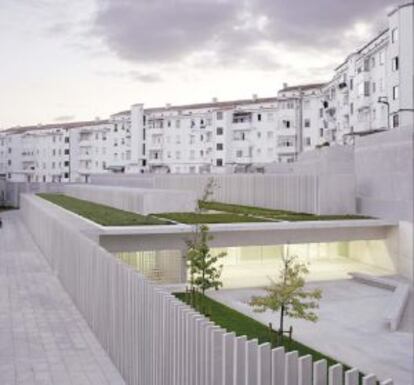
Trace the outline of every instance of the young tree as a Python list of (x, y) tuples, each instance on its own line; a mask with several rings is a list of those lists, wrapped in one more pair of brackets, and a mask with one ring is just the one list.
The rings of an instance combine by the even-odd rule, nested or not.
[(225, 252), (213, 255), (208, 244), (213, 238), (209, 233), (209, 228), (205, 225), (199, 226), (198, 234), (194, 243), (194, 241), (187, 242), (188, 249), (187, 254), (188, 265), (190, 274), (190, 283), (191, 287), (195, 287), (201, 291), (204, 296), (206, 290), (213, 288), (216, 290), (223, 286), (220, 280), (223, 265), (219, 265), (219, 260), (225, 256)]
[(205, 202), (209, 201), (209, 199), (213, 196), (215, 188), (217, 187), (217, 183), (215, 181), (213, 177), (209, 178), (201, 196), (197, 203), (197, 207), (196, 210), (199, 214), (205, 210), (202, 208), (202, 203)]
[(263, 296), (255, 296), (251, 298), (250, 304), (256, 312), (263, 312), (268, 309), (272, 310), (273, 312), (280, 311), (279, 335), (282, 336), (284, 331), (284, 315), (294, 318), (304, 319), (313, 322), (318, 321), (318, 316), (313, 310), (319, 308), (319, 303), (322, 293), (320, 289), (309, 291), (304, 290), (305, 281), (304, 277), (309, 271), (305, 264), (296, 261), (297, 256), (283, 256), (282, 261), (282, 268), (277, 282), (271, 279), (271, 284), (265, 288), (267, 295)]
[[(220, 279), (223, 265), (219, 265), (219, 260), (225, 256), (225, 252), (214, 255), (210, 251), (209, 243), (213, 238), (209, 233), (209, 228), (205, 225), (196, 225), (192, 240), (187, 241), (187, 264), (190, 275), (190, 285), (192, 290), (195, 287), (201, 291), (204, 295), (206, 290), (213, 288), (217, 290), (223, 285)], [(213, 195), (216, 184), (213, 178), (210, 178), (203, 192), (202, 196), (198, 202), (197, 212), (201, 214), (202, 210), (201, 203), (206, 201)]]

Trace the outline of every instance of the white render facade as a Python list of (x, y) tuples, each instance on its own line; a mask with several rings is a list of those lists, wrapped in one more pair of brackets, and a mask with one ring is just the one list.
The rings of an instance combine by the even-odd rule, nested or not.
[(361, 135), (401, 127), (413, 127), (414, 117), (414, 31), (413, 27), (414, 9), (414, 3), (410, 2), (400, 6), (392, 11), (388, 16), (388, 28), (360, 49), (348, 56), (344, 63), (337, 67), (333, 79), (323, 87), (324, 122), (325, 138), (327, 142), (333, 142), (341, 144), (352, 142), (352, 135)]
[(394, 9), (388, 16), (388, 28), (364, 46), (350, 55), (336, 70), (331, 82), (321, 84), (313, 84), (291, 87), (285, 86), (275, 97), (259, 98), (254, 95), (251, 99), (219, 102), (215, 99), (209, 103), (144, 109), (144, 104), (135, 104), (129, 110), (114, 114), (108, 120), (13, 128), (0, 132), (0, 177), (16, 181), (45, 182), (87, 182), (90, 175), (102, 173), (222, 173), (260, 171), (268, 164), (294, 162), (301, 153), (322, 145), (341, 145), (353, 143), (353, 137), (400, 127), (414, 127), (414, 32), (413, 25), (414, 3), (409, 2)]

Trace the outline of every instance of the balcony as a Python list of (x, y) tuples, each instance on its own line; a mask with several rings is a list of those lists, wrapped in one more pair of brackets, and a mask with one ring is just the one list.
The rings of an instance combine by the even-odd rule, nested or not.
[(248, 121), (244, 122), (233, 122), (232, 124), (232, 128), (233, 132), (241, 132), (243, 131), (248, 132), (254, 129), (255, 129), (252, 122)]
[(92, 153), (86, 152), (88, 153), (83, 153), (79, 154), (79, 160), (84, 161), (92, 160)]
[(93, 146), (93, 141), (90, 139), (86, 140), (85, 138), (84, 140), (80, 140), (79, 143), (79, 147), (84, 148), (89, 148)]

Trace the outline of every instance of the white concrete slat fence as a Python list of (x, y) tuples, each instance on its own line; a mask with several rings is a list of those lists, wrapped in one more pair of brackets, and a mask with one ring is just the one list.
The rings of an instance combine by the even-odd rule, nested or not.
[[(285, 353), (283, 348), (271, 349), (269, 344), (258, 345), (257, 340), (247, 341), (245, 337), (239, 337), (215, 325), (206, 318), (161, 289), (79, 232), (66, 224), (36, 196), (23, 195), (21, 201), (21, 214), (29, 230), (63, 285), (128, 384), (135, 385), (295, 385), (302, 384), (325, 385), (342, 385), (341, 365), (329, 369), (329, 384), (326, 360), (312, 364), (309, 356), (299, 357), (296, 352)], [(354, 370), (345, 373), (345, 385), (358, 385), (358, 372)], [(371, 385), (376, 383), (374, 375), (364, 377), (364, 384)], [(391, 381), (382, 384), (392, 385)]]

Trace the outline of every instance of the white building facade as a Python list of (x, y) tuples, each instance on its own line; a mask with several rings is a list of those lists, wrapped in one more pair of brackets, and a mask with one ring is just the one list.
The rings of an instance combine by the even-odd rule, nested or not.
[(388, 28), (360, 49), (348, 56), (344, 63), (337, 67), (333, 79), (323, 87), (324, 125), (324, 135), (327, 143), (345, 144), (351, 142), (354, 135), (363, 135), (399, 127), (413, 127), (414, 117), (414, 31), (413, 27), (414, 9), (414, 3), (410, 2), (402, 5), (392, 11), (388, 16)]
[(414, 3), (410, 2), (395, 8), (388, 16), (388, 28), (352, 54), (337, 68), (331, 81), (325, 84), (313, 84), (291, 87), (285, 86), (275, 97), (258, 98), (255, 94), (251, 99), (219, 102), (215, 99), (209, 103), (153, 108), (145, 109), (143, 104), (133, 105), (129, 110), (114, 114), (108, 120), (13, 128), (0, 132), (0, 177), (9, 180), (39, 182), (77, 182), (88, 181), (90, 175), (102, 173), (215, 173), (261, 171), (267, 164), (294, 162), (299, 154), (323, 145), (341, 145), (353, 143), (353, 135), (363, 135), (405, 126), (413, 128), (414, 116), (414, 32), (413, 25)]

